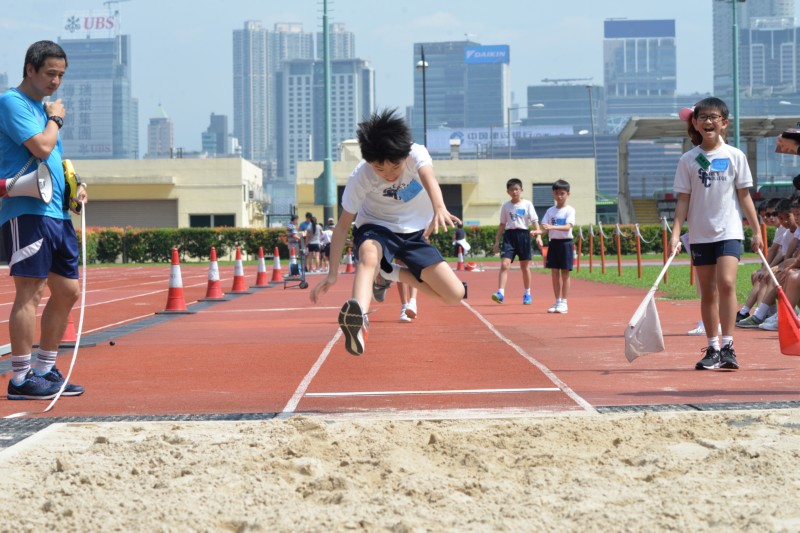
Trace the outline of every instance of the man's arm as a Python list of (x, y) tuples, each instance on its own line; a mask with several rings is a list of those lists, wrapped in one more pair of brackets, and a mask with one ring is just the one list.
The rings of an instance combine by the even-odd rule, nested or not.
[[(47, 119), (44, 131), (31, 137), (22, 143), (30, 151), (32, 155), (40, 159), (47, 159), (55, 148), (58, 138), (59, 127), (55, 121)], [(48, 117), (53, 116), (57, 116), (63, 119), (65, 116), (65, 109), (60, 98), (54, 102), (45, 103), (45, 111)]]

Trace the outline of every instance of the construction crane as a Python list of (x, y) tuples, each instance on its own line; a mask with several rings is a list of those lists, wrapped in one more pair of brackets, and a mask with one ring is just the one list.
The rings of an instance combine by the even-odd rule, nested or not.
[[(120, 4), (120, 3), (129, 1), (131, 0), (107, 0), (103, 2), (103, 5), (108, 7), (109, 11), (110, 13), (111, 11), (111, 5), (114, 4)], [(116, 9), (115, 8), (114, 15), (118, 15), (120, 10)]]
[(548, 78), (542, 79), (542, 83), (550, 83), (558, 85), (563, 83), (586, 82), (590, 81), (594, 78), (570, 78), (552, 79)]

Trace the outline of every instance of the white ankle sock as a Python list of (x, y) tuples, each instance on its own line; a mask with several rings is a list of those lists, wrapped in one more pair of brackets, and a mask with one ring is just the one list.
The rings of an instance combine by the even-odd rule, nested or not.
[(11, 359), (12, 365), (12, 380), (17, 384), (21, 383), (25, 378), (31, 368), (31, 353), (19, 356), (12, 355)]

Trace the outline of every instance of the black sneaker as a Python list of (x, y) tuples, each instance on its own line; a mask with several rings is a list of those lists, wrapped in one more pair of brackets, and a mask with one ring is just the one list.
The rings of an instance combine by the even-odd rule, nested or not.
[(386, 290), (391, 286), (392, 282), (383, 278), (382, 276), (378, 275), (377, 279), (373, 283), (373, 297), (376, 302), (383, 302), (385, 298)]
[(60, 389), (60, 383), (55, 383), (48, 380), (41, 376), (37, 376), (31, 369), (21, 384), (14, 384), (13, 379), (9, 381), (7, 398), (10, 400), (46, 400), (54, 398)]
[[(55, 365), (50, 371), (40, 376), (53, 383), (57, 383), (60, 388), (64, 380), (63, 376)], [(84, 393), (85, 391), (84, 387), (71, 383), (67, 383), (61, 396), (78, 396)]]
[(339, 324), (345, 336), (345, 346), (348, 352), (353, 355), (359, 355), (363, 354), (365, 341), (368, 335), (369, 322), (359, 303), (356, 299), (349, 299), (343, 306), (339, 315)]
[(729, 370), (739, 370), (739, 365), (736, 358), (735, 352), (731, 342), (723, 346), (720, 352), (720, 363), (719, 368)]
[(737, 312), (735, 321), (738, 322), (747, 318), (750, 316), (749, 313), (745, 313), (740, 311), (738, 312)]
[(704, 353), (704, 357), (700, 361), (695, 364), (695, 370), (716, 369), (720, 368), (721, 352), (714, 348), (709, 346), (700, 351)]

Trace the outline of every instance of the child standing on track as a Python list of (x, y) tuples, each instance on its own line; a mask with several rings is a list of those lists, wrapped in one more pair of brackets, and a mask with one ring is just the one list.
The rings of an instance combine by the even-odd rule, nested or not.
[[(541, 248), (542, 244), (537, 215), (531, 202), (521, 197), (523, 188), (521, 180), (513, 178), (507, 181), (507, 192), (512, 199), (503, 204), (501, 209), (500, 220), (493, 249), (493, 253), (497, 254), (500, 248), (500, 241), (502, 237), (501, 263), (498, 282), (498, 291), (492, 295), (492, 299), (499, 304), (504, 303), (504, 294), (510, 266), (516, 256), (519, 257), (524, 288), (523, 305), (531, 305), (531, 274), (528, 266), (532, 257), (531, 237), (536, 235), (537, 244)], [(534, 227), (534, 232), (529, 230), (531, 223)]]
[[(739, 366), (733, 347), (733, 334), (737, 310), (736, 277), (744, 237), (741, 212), (743, 211), (752, 228), (758, 228), (756, 211), (749, 192), (753, 182), (746, 158), (742, 151), (725, 143), (723, 135), (728, 123), (728, 108), (724, 101), (711, 96), (696, 103), (691, 119), (694, 127), (700, 134), (703, 141), (680, 158), (674, 182), (674, 189), (678, 196), (669, 248), (670, 253), (681, 247), (680, 234), (684, 222), (689, 216), (689, 242), (701, 292), (701, 314), (707, 336), (707, 347), (703, 350), (704, 356), (695, 366), (696, 370), (713, 369), (737, 370)], [(761, 250), (763, 246), (760, 232), (753, 231), (752, 251)], [(717, 337), (718, 324), (721, 324), (722, 338)]]
[(548, 309), (548, 313), (559, 313), (564, 314), (568, 312), (567, 300), (570, 287), (570, 273), (573, 268), (574, 254), (572, 229), (575, 223), (576, 212), (574, 208), (566, 203), (570, 193), (570, 185), (567, 181), (560, 179), (553, 184), (552, 188), (555, 205), (549, 208), (542, 219), (542, 230), (548, 231), (549, 243), (545, 267), (551, 269), (551, 276), (554, 294), (557, 301)]
[[(332, 236), (331, 257), (340, 257), (351, 222), (357, 215), (354, 239), (358, 265), (354, 279), (351, 299), (345, 302), (339, 314), (339, 324), (344, 334), (346, 350), (355, 356), (364, 353), (369, 323), (367, 316), (371, 299), (381, 302), (392, 281), (400, 281), (452, 305), (460, 302), (464, 295), (464, 286), (436, 248), (425, 241), (424, 232), (430, 225), (433, 232), (461, 221), (447, 210), (433, 170), (432, 159), (424, 146), (413, 143), (410, 130), (404, 120), (398, 117), (396, 110), (385, 110), (372, 115), (358, 126), (357, 135), (363, 159), (349, 177), (342, 196), (342, 211)], [(328, 274), (311, 292), (311, 301), (315, 302), (337, 282), (338, 269), (331, 269)], [(405, 267), (391, 263), (395, 258), (403, 262)]]

